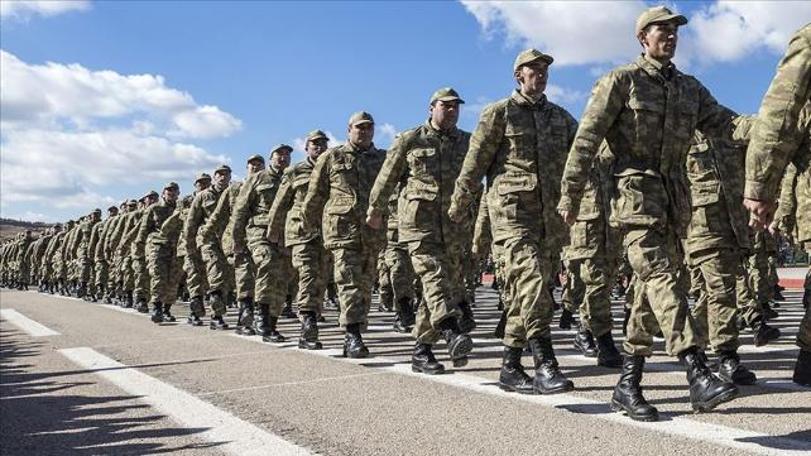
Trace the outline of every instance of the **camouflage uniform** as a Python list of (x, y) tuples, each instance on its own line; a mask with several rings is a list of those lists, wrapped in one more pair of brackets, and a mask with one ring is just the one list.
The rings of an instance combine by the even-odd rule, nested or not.
[[(231, 216), (234, 205), (241, 189), (242, 182), (231, 182), (227, 189), (221, 194), (214, 209), (199, 230), (198, 238), (201, 240), (204, 259), (207, 264), (207, 271), (209, 286), (212, 291), (219, 290), (224, 298), (236, 288), (235, 275), (232, 252), (233, 248), (233, 242)], [(242, 288), (239, 293), (240, 297), (250, 295)], [(205, 191), (212, 191), (211, 187)], [(241, 283), (245, 287), (245, 282)]]
[[(216, 240), (205, 243), (199, 237), (199, 232), (216, 208), (218, 201), (227, 188), (218, 188), (214, 185), (196, 194), (192, 202), (183, 227), (183, 235), (186, 251), (186, 258), (194, 268), (193, 273), (202, 272), (196, 269), (205, 264), (209, 289), (211, 310), (215, 317), (222, 317), (226, 312), (224, 288), (225, 284), (225, 269), (227, 269), (227, 261), (220, 245)], [(195, 287), (194, 292), (190, 286), (189, 291), (193, 298), (199, 298), (204, 289)], [(197, 314), (202, 313), (200, 309), (192, 309)]]
[[(180, 265), (177, 260), (176, 248), (182, 226), (180, 218), (180, 212), (175, 205), (162, 197), (159, 203), (151, 205), (145, 212), (141, 220), (137, 237), (135, 242), (145, 251), (150, 277), (150, 292), (153, 309), (152, 321), (159, 322), (167, 316), (172, 320), (170, 309), (177, 299), (178, 284), (181, 273)], [(167, 188), (173, 185), (169, 184)]]

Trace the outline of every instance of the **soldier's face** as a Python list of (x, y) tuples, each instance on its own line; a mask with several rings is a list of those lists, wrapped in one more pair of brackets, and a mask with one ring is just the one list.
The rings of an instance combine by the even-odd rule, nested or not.
[(211, 185), (211, 181), (209, 180), (203, 180), (195, 182), (195, 190), (198, 192), (202, 191), (209, 187)]
[(178, 190), (173, 187), (172, 188), (168, 188), (163, 190), (163, 192), (162, 196), (165, 201), (169, 203), (174, 203), (177, 201), (179, 192), (178, 191)]
[(671, 60), (675, 55), (678, 38), (678, 26), (673, 23), (661, 23), (659, 24), (653, 24), (640, 34), (640, 42), (643, 46), (647, 55), (652, 58), (658, 60)]
[(455, 127), (458, 121), (460, 105), (458, 101), (445, 101), (437, 100), (430, 108), (431, 122), (442, 130), (447, 130)]
[(247, 163), (247, 173), (250, 175), (255, 173), (264, 169), (265, 167), (263, 162), (259, 160), (253, 160)]
[(370, 147), (374, 136), (374, 124), (366, 122), (366, 123), (351, 125), (348, 130), (348, 138), (351, 143), (363, 149)]
[(278, 151), (274, 152), (271, 158), (271, 162), (273, 167), (278, 170), (283, 170), (290, 165), (290, 153), (285, 151)]
[(548, 64), (540, 59), (520, 67), (517, 72), (516, 78), (520, 85), (522, 93), (533, 95), (539, 95), (544, 92), (547, 84), (548, 76)]
[(327, 149), (328, 145), (328, 139), (319, 138), (314, 140), (307, 141), (307, 145), (306, 150), (309, 158), (314, 161)]
[(226, 171), (215, 172), (214, 177), (213, 176), (214, 183), (217, 187), (222, 188), (226, 186), (230, 183), (231, 177), (231, 173)]

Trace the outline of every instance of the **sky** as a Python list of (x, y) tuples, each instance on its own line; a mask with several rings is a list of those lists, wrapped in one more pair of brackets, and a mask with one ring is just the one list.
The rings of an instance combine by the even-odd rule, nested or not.
[[(579, 118), (594, 82), (611, 67), (634, 60), (641, 50), (633, 34), (636, 17), (647, 7), (663, 4), (636, 0), (618, 2), (374, 1), (341, 2), (181, 1), (0, 1), (0, 217), (49, 222), (64, 221), (161, 188), (168, 181), (178, 181), (184, 194), (190, 192), (195, 175), (227, 162), (242, 178), (247, 156), (266, 153), (279, 143), (293, 145), (293, 162), (303, 159), (303, 137), (316, 127), (329, 133), (332, 146), (344, 140), (349, 116), (360, 109), (372, 113), (376, 122), (375, 145), (386, 148), (398, 132), (418, 125), (426, 120), (430, 94), (440, 87), (453, 86), (465, 100), (459, 127), (474, 130), (480, 110), (488, 103), (508, 96), (515, 86), (511, 65), (518, 52), (532, 46), (554, 56), (547, 96)], [(696, 76), (720, 102), (741, 113), (755, 114), (792, 32), (811, 20), (811, 1), (683, 2), (664, 3), (691, 20), (680, 32), (676, 63), (682, 71)]]

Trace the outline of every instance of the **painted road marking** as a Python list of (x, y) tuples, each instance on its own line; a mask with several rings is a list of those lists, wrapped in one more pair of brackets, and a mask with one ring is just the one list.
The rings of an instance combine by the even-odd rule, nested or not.
[(58, 336), (60, 333), (49, 328), (35, 321), (30, 319), (17, 311), (13, 309), (0, 309), (0, 317), (17, 327), (31, 336), (36, 337)]

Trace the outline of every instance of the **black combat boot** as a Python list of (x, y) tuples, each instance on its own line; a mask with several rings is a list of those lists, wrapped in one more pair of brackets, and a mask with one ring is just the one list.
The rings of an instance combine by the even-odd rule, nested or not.
[(360, 329), (361, 323), (354, 323), (346, 326), (346, 330), (342, 356), (350, 358), (365, 358), (369, 356), (369, 351), (362, 339)]
[(494, 332), (494, 336), (498, 339), (503, 339), (505, 333), (507, 318), (507, 312), (502, 310), (500, 318), (495, 328)]
[(572, 312), (564, 308), (561, 313), (559, 321), (559, 328), (563, 330), (571, 330), (572, 326), (576, 321)]
[(249, 297), (246, 297), (239, 300), (239, 309), (238, 313), (236, 333), (245, 336), (252, 336), (256, 334), (256, 332), (253, 327), (254, 311), (253, 299)]
[(777, 283), (774, 287), (773, 292), (773, 299), (776, 301), (786, 301), (785, 297), (782, 294), (783, 289), (784, 291), (784, 287), (783, 287), (778, 284)]
[(323, 348), (322, 344), (319, 340), (319, 334), (316, 314), (311, 311), (306, 311), (301, 313), (301, 333), (298, 343), (298, 347), (302, 349), (313, 350), (318, 350)]
[(432, 351), (432, 346), (428, 344), (424, 344), (417, 342), (412, 357), (412, 371), (430, 375), (443, 374), (445, 371), (444, 366), (436, 360)]
[(499, 387), (503, 390), (511, 392), (517, 392), (523, 394), (534, 394), (535, 390), (533, 384), (533, 379), (525, 372), (521, 362), (522, 348), (506, 347), (505, 345), (503, 355), (503, 360), (498, 383)]
[(281, 313), (281, 317), (290, 318), (298, 318), (297, 314), (293, 311), (292, 307), (292, 303), (293, 299), (292, 295), (286, 295), (285, 305)]
[(461, 301), (458, 305), (462, 315), (459, 319), (458, 324), (460, 331), (465, 334), (469, 333), (475, 329), (477, 325), (475, 321), (474, 315), (472, 309), (470, 305), (467, 301)]
[(154, 301), (152, 305), (152, 310), (150, 318), (153, 323), (161, 323), (164, 321), (163, 312), (163, 307), (161, 301)]
[(229, 308), (236, 308), (237, 306), (237, 300), (236, 293), (233, 291), (228, 291), (226, 295), (226, 307)]
[(624, 355), (622, 365), (622, 372), (619, 381), (614, 390), (611, 403), (611, 408), (615, 411), (623, 410), (631, 418), (638, 421), (658, 421), (658, 411), (646, 401), (642, 394), (641, 381), (645, 358), (641, 356)]
[(740, 363), (740, 359), (736, 351), (719, 351), (718, 375), (722, 380), (739, 385), (752, 385), (756, 383), (757, 379), (756, 375)]
[(86, 296), (87, 292), (87, 282), (81, 282), (78, 287), (77, 292), (77, 297), (79, 298), (83, 298)]
[(569, 391), (574, 389), (573, 383), (565, 377), (559, 368), (557, 361), (555, 357), (551, 338), (547, 337), (535, 337), (529, 340), (529, 346), (533, 356), (535, 365), (535, 376), (533, 381), (533, 385), (536, 392), (543, 394), (551, 394)]
[(623, 366), (623, 359), (616, 347), (611, 333), (610, 331), (597, 338), (597, 347), (598, 351), (597, 360), (597, 365), (609, 368), (619, 368)]
[(574, 347), (580, 351), (586, 357), (597, 357), (597, 348), (591, 331), (581, 328), (576, 334), (574, 338)]
[(140, 313), (149, 313), (149, 306), (147, 300), (143, 298), (138, 298), (136, 302), (136, 310)]
[(439, 324), (441, 332), (447, 343), (448, 353), (454, 367), (461, 367), (467, 364), (467, 355), (472, 351), (473, 345), (472, 340), (469, 335), (462, 333), (456, 318), (451, 317), (444, 320)]
[(265, 342), (278, 343), (286, 342), (286, 338), (277, 330), (278, 317), (270, 316), (268, 320), (268, 329), (267, 334), (262, 336), (262, 340)]
[(752, 322), (750, 326), (754, 334), (754, 339), (753, 341), (755, 346), (763, 346), (780, 338), (781, 333), (779, 329), (770, 325), (761, 317)]
[(202, 296), (195, 296), (190, 298), (190, 313), (187, 319), (187, 323), (193, 326), (202, 326), (203, 324), (201, 317), (205, 316), (205, 308)]
[(412, 329), (404, 323), (404, 317), (401, 312), (397, 312), (392, 327), (396, 332), (401, 333), (409, 333)]
[(258, 303), (258, 306), (255, 306), (255, 310), (254, 329), (257, 335), (264, 337), (270, 335), (270, 320), (269, 305), (266, 303)]
[(410, 327), (416, 324), (416, 313), (417, 309), (415, 307), (413, 298), (401, 298), (400, 301), (400, 309), (402, 320), (405, 326)]
[(805, 350), (800, 350), (795, 366), (793, 377), (793, 382), (800, 385), (811, 387), (811, 351)]
[(170, 308), (171, 310), (171, 305), (165, 304), (164, 303), (163, 310), (163, 315), (164, 321), (169, 322), (176, 322), (176, 317), (171, 313)]
[(133, 308), (134, 303), (133, 292), (131, 291), (126, 291), (124, 295), (123, 306), (125, 308)]
[(689, 386), (690, 400), (694, 411), (710, 411), (720, 404), (731, 400), (738, 396), (739, 392), (736, 386), (715, 376), (706, 365), (704, 354), (694, 347), (679, 353), (679, 358), (686, 367)]
[(766, 302), (761, 305), (761, 313), (765, 321), (776, 319), (780, 315), (771, 307), (770, 303)]
[(227, 330), (230, 326), (224, 321), (224, 317), (221, 315), (212, 315), (211, 320), (209, 325), (209, 329), (214, 330)]

